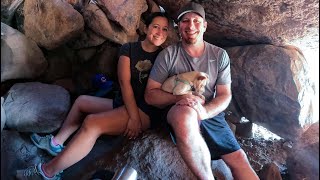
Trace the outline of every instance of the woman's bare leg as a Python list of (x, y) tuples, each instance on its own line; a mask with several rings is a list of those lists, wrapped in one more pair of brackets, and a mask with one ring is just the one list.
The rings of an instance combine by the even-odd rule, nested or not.
[(58, 133), (56, 134), (54, 138), (56, 142), (62, 145), (70, 136), (72, 134), (81, 126), (84, 117), (87, 114), (105, 112), (113, 109), (113, 104), (112, 106), (113, 101), (110, 99), (91, 96), (85, 95), (80, 95), (76, 100), (67, 116), (67, 117)]
[[(85, 119), (81, 127), (75, 136), (71, 140), (66, 148), (53, 159), (49, 162), (43, 165), (44, 170), (48, 176), (52, 176), (67, 168), (76, 163), (86, 156), (90, 152), (94, 145), (98, 137), (103, 134), (112, 135), (120, 135), (125, 131), (126, 127), (129, 117), (127, 112), (124, 106), (102, 113), (88, 115)], [(140, 114), (142, 121), (142, 126), (143, 130), (147, 129), (150, 123), (148, 117), (140, 110)]]

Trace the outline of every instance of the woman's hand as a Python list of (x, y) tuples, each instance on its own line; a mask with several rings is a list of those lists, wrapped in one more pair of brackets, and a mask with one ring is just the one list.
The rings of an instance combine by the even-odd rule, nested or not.
[(142, 127), (140, 118), (136, 119), (132, 119), (130, 116), (129, 118), (126, 129), (124, 133), (124, 136), (128, 137), (130, 139), (135, 139), (141, 132), (141, 127)]

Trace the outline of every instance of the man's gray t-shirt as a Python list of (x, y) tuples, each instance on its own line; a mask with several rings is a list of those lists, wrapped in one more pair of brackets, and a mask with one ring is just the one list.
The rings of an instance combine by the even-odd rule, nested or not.
[(209, 84), (206, 85), (204, 95), (206, 97), (206, 101), (210, 101), (215, 95), (215, 85), (220, 85), (231, 84), (230, 61), (229, 56), (225, 50), (219, 47), (213, 45), (209, 43), (205, 42), (205, 48), (204, 52), (201, 57), (195, 58), (191, 57), (182, 47), (181, 41), (178, 44), (172, 45), (161, 51), (157, 57), (153, 67), (149, 76), (149, 78), (158, 82), (162, 84), (167, 78), (177, 74), (192, 71), (206, 72), (209, 76)]

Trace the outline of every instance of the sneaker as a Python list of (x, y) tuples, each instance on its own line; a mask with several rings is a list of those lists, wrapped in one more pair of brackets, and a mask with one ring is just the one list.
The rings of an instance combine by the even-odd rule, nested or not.
[(56, 155), (62, 151), (64, 147), (61, 145), (54, 145), (52, 144), (52, 140), (53, 136), (51, 134), (46, 136), (42, 137), (35, 133), (32, 133), (30, 137), (32, 142), (39, 148), (42, 149), (46, 150), (47, 152), (53, 156), (58, 156)]
[(45, 176), (41, 168), (41, 163), (37, 164), (39, 165), (35, 165), (26, 169), (21, 170), (17, 170), (16, 173), (16, 179), (21, 180), (60, 180), (61, 178), (61, 173), (58, 174), (53, 177), (49, 178)]

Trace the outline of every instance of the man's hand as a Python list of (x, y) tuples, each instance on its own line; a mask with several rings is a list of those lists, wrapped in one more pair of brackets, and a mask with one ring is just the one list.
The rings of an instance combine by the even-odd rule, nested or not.
[(197, 103), (193, 106), (191, 107), (196, 111), (198, 115), (198, 119), (199, 121), (209, 118), (209, 113), (208, 115), (207, 111), (203, 105), (199, 103)]
[(176, 105), (183, 106), (188, 106), (194, 109), (197, 113), (198, 117), (198, 121), (205, 119), (207, 119), (209, 116), (207, 112), (207, 111), (203, 105), (204, 104), (204, 100), (198, 96), (196, 96), (190, 95), (192, 96), (187, 96), (187, 97), (182, 99), (176, 103)]
[(142, 127), (140, 119), (137, 119), (135, 120), (131, 118), (129, 118), (125, 132), (124, 131), (124, 136), (126, 136), (130, 139), (135, 139), (141, 132), (141, 125)]
[(198, 104), (204, 105), (205, 101), (204, 99), (199, 96), (194, 95), (190, 94), (185, 94), (187, 95), (182, 95), (178, 98), (181, 100), (178, 100), (176, 104), (179, 105), (189, 105), (193, 106), (196, 103), (200, 103)]

